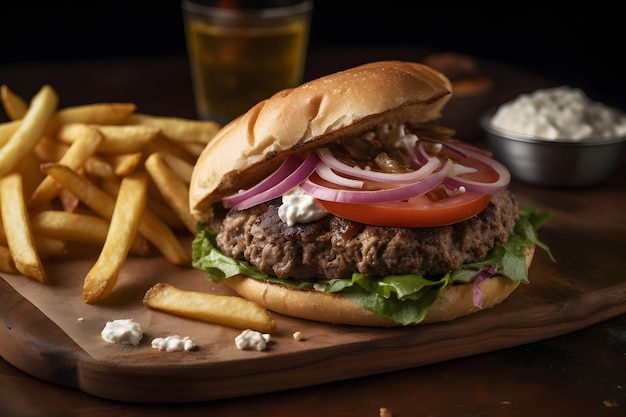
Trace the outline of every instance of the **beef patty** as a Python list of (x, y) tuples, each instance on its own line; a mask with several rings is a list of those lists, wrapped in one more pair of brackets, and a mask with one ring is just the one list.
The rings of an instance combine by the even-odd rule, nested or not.
[(217, 231), (217, 245), (224, 254), (240, 260), (246, 260), (264, 273), (282, 278), (307, 279), (327, 279), (348, 278), (355, 271), (374, 276), (383, 276), (393, 274), (419, 274), (425, 276), (440, 274), (456, 269), (463, 264), (481, 261), (493, 247), (504, 244), (513, 230), (519, 215), (517, 202), (508, 189), (493, 196), (488, 207), (478, 215), (453, 225), (424, 228), (411, 228), (372, 226), (329, 215), (317, 221), (290, 227), (278, 217), (278, 208), (281, 203), (279, 199), (242, 211), (217, 212), (210, 226)]

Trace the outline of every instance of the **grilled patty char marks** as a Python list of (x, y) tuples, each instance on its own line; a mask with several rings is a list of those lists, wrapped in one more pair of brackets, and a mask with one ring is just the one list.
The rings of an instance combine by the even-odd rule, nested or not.
[(506, 243), (519, 216), (518, 206), (514, 196), (507, 190), (494, 195), (488, 207), (475, 217), (453, 225), (427, 228), (411, 228), (372, 226), (329, 215), (317, 221), (291, 227), (281, 221), (278, 215), (279, 199), (242, 211), (233, 211), (216, 214), (211, 225), (217, 232), (217, 245), (222, 252), (231, 257), (241, 260), (246, 260), (264, 273), (282, 278), (307, 279), (327, 279), (348, 278), (355, 271), (374, 276), (383, 276), (393, 274), (418, 274), (426, 276), (440, 274), (456, 269), (463, 264), (482, 260), (493, 247)]

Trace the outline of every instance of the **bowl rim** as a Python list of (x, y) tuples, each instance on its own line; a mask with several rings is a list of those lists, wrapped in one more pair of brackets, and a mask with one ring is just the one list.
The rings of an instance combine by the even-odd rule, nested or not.
[(503, 129), (492, 125), (491, 120), (500, 106), (494, 106), (483, 113), (479, 121), (481, 128), (488, 133), (493, 135), (497, 135), (509, 140), (539, 144), (563, 146), (601, 146), (620, 143), (626, 141), (626, 135), (612, 138), (597, 138), (593, 137), (577, 140), (541, 138), (523, 133)]

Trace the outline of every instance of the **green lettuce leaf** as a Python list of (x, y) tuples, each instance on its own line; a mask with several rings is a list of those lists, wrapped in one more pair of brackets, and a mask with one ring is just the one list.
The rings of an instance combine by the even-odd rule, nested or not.
[(345, 297), (380, 316), (404, 325), (415, 324), (423, 320), (429, 308), (447, 286), (455, 282), (464, 283), (472, 282), (478, 271), (486, 265), (495, 265), (498, 273), (516, 282), (529, 283), (523, 248), (533, 244), (547, 252), (553, 261), (554, 259), (548, 247), (538, 238), (537, 231), (550, 217), (551, 213), (541, 213), (532, 208), (523, 206), (520, 209), (520, 218), (517, 223), (514, 232), (504, 246), (494, 248), (483, 261), (465, 265), (458, 270), (446, 274), (440, 277), (425, 277), (413, 274), (405, 275), (392, 275), (384, 277), (373, 277), (355, 272), (350, 278), (327, 281), (286, 280), (264, 274), (247, 262), (236, 260), (225, 255), (218, 249), (215, 241), (216, 233), (206, 224), (198, 223), (198, 232), (192, 244), (193, 261), (192, 266), (203, 271), (210, 280), (217, 282), (239, 274), (243, 274), (256, 279), (266, 280), (301, 289), (331, 292), (342, 292)]

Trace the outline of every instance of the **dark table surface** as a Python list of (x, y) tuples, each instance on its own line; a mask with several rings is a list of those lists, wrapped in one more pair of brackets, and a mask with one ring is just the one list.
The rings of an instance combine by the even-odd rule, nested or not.
[[(395, 416), (469, 416), (487, 415), (510, 416), (623, 416), (626, 408), (626, 314), (565, 335), (529, 344), (426, 366), (311, 387), (241, 398), (186, 404), (128, 404), (94, 397), (77, 390), (39, 380), (19, 370), (0, 357), (0, 416), (151, 416), (181, 415), (274, 416), (377, 416), (381, 407), (387, 407)], [(51, 84), (60, 95), (60, 107), (102, 101), (135, 102), (141, 112), (184, 117), (195, 117), (189, 73), (185, 56), (170, 56), (136, 60), (75, 62), (17, 65), (0, 68), (0, 82), (25, 97), (30, 97), (45, 83)], [(311, 52), (306, 77), (311, 78), (375, 59), (405, 59), (420, 60), (426, 52), (420, 48), (400, 47), (379, 49), (337, 49)], [(500, 103), (515, 96), (560, 81), (541, 79), (523, 71), (488, 62), (481, 64), (497, 82), (498, 87), (483, 105), (487, 107)], [(626, 177), (626, 171), (622, 168), (611, 184), (622, 184)], [(460, 134), (474, 135), (473, 128), (459, 125)], [(615, 254), (624, 253), (623, 239)], [(616, 274), (625, 275), (624, 270), (615, 270)], [(7, 120), (2, 113), (0, 121)]]

